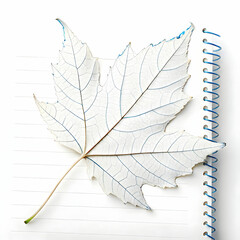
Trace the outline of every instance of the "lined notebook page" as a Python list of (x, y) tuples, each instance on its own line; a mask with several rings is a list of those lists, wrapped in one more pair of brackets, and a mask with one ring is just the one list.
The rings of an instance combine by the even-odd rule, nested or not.
[[(77, 154), (53, 141), (53, 139), (39, 113), (33, 99), (33, 92), (41, 101), (55, 102), (53, 82), (51, 78), (51, 72), (50, 63), (58, 61), (50, 56), (33, 55), (17, 56), (17, 77), (14, 90), (14, 149), (12, 185), (12, 196), (11, 207), (12, 211), (11, 228), (11, 239), (16, 240), (44, 239), (48, 240), (103, 239), (125, 239), (129, 240), (140, 239), (182, 239), (186, 240), (199, 239), (204, 231), (204, 220), (203, 213), (205, 209), (203, 205), (204, 179), (203, 173), (205, 167), (201, 165), (195, 167), (193, 175), (177, 179), (178, 188), (172, 189), (161, 189), (144, 185), (143, 190), (146, 200), (153, 210), (149, 211), (123, 203), (115, 197), (105, 195), (96, 181), (89, 180), (85, 163), (82, 161), (70, 172), (41, 212), (31, 224), (26, 225), (22, 222), (35, 212), (47, 197), (55, 185), (66, 171), (78, 158)], [(201, 46), (193, 35), (190, 50), (190, 57), (192, 61), (189, 71), (192, 76), (186, 87), (186, 92), (195, 98), (180, 115), (170, 124), (169, 128), (180, 128), (200, 136), (204, 135), (202, 118), (204, 114), (202, 110), (202, 67)]]

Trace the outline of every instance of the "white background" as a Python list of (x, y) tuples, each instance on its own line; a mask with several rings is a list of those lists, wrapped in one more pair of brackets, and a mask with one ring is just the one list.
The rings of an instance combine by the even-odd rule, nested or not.
[[(59, 36), (57, 39), (51, 36), (51, 32), (58, 30), (61, 36), (61, 29), (57, 28), (55, 18), (59, 17), (65, 21), (83, 41), (86, 41), (96, 56), (101, 56), (105, 58), (115, 58), (130, 40), (133, 44), (133, 47), (138, 50), (152, 42), (156, 43), (164, 37), (169, 37), (165, 33), (159, 32), (159, 37), (156, 37), (156, 33), (165, 26), (168, 30), (169, 36), (174, 36), (179, 29), (184, 29), (191, 22), (204, 25), (209, 29), (221, 34), (222, 55), (221, 66), (221, 87), (220, 92), (221, 96), (219, 141), (227, 142), (227, 147), (220, 152), (218, 167), (217, 226), (217, 240), (233, 239), (240, 239), (240, 234), (237, 228), (240, 224), (240, 186), (240, 162), (239, 158), (240, 128), (239, 122), (240, 114), (240, 82), (239, 39), (240, 33), (239, 22), (239, 8), (236, 1), (168, 1), (144, 0), (132, 1), (128, 0), (114, 1), (101, 0), (95, 1), (60, 1), (8, 1), (8, 3), (1, 3), (0, 11), (1, 25), (0, 35), (1, 83), (0, 87), (1, 95), (1, 165), (0, 178), (1, 200), (0, 213), (6, 210), (5, 205), (8, 200), (5, 196), (8, 188), (9, 168), (8, 159), (11, 143), (9, 138), (11, 129), (8, 128), (11, 117), (9, 110), (11, 103), (11, 85), (17, 76), (13, 76), (14, 68), (14, 60), (16, 55), (27, 54), (39, 48), (39, 54), (46, 54), (54, 56), (59, 48)], [(38, 46), (39, 42), (44, 46), (48, 45), (52, 46), (52, 52), (45, 53), (43, 48)], [(0, 217), (0, 229), (4, 228), (4, 219)], [(102, 51), (94, 51), (94, 46), (99, 49), (99, 43), (102, 47)]]

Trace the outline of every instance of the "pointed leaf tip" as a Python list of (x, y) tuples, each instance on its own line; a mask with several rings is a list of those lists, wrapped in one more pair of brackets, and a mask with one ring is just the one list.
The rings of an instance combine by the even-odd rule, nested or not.
[[(65, 27), (67, 27), (67, 26), (63, 21), (58, 18), (56, 18), (56, 19), (61, 25), (63, 29), (64, 42), (65, 40), (66, 42), (65, 31)], [(63, 45), (64, 47), (64, 44)]]
[(64, 23), (61, 19), (57, 18), (56, 17), (56, 21), (58, 21), (62, 26)]
[(193, 31), (195, 28), (194, 24), (191, 22), (190, 21), (190, 25), (189, 30), (191, 27)]
[(149, 205), (148, 207), (147, 205), (146, 210), (151, 211), (152, 211), (151, 207)]

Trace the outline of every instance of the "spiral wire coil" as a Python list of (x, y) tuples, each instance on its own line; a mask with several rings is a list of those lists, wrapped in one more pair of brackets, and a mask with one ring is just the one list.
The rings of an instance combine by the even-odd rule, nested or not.
[[(216, 92), (220, 87), (219, 81), (220, 77), (218, 70), (220, 69), (219, 60), (222, 58), (219, 54), (221, 47), (218, 45), (208, 41), (207, 39), (203, 39), (204, 44), (212, 46), (212, 52), (206, 49), (202, 50), (206, 57), (203, 61), (206, 66), (211, 66), (211, 71), (206, 68), (203, 69), (203, 72), (209, 75), (209, 79), (204, 77), (203, 81), (205, 85), (211, 86), (211, 91), (206, 87), (203, 88), (204, 93), (209, 94), (213, 97), (209, 100), (206, 95), (203, 100), (207, 103), (212, 106), (211, 108), (204, 106), (203, 110), (209, 113), (213, 117), (209, 120), (208, 116), (204, 116), (204, 120), (206, 123), (203, 128), (209, 133), (213, 136), (211, 138), (206, 135), (205, 134), (204, 139), (212, 142), (216, 142), (216, 140), (219, 135), (217, 129), (219, 126), (217, 119), (219, 116), (218, 111), (219, 105), (218, 100), (220, 95)], [(207, 231), (202, 234), (206, 237), (215, 240), (213, 234), (217, 229), (213, 226), (217, 219), (213, 216), (217, 209), (213, 206), (217, 199), (214, 196), (217, 190), (215, 186), (217, 179), (215, 175), (217, 171), (216, 164), (218, 160), (216, 156), (217, 151), (207, 157), (210, 161), (211, 159), (210, 164), (208, 161), (204, 162), (204, 165), (211, 169), (211, 176), (206, 170), (203, 174), (211, 180), (211, 186), (207, 181), (203, 184), (209, 189), (203, 193), (208, 197), (211, 203), (210, 205), (207, 201), (203, 204), (210, 210), (203, 213), (206, 215), (210, 221), (203, 222), (210, 229), (211, 233), (207, 232)], [(204, 28), (202, 33), (213, 35), (217, 37), (221, 37), (218, 34), (208, 31)], [(206, 58), (210, 56), (212, 60), (210, 61)]]

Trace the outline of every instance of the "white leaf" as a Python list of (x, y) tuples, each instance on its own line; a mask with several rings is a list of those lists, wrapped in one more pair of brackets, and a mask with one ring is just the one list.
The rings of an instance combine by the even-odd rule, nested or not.
[(57, 102), (52, 104), (40, 102), (35, 99), (43, 119), (47, 122), (49, 130), (53, 133), (58, 142), (80, 153), (87, 160), (90, 176), (95, 177), (105, 192), (110, 193), (120, 198), (123, 202), (150, 209), (146, 202), (140, 188), (145, 184), (162, 187), (176, 187), (175, 178), (192, 173), (192, 167), (205, 159), (209, 155), (225, 145), (221, 143), (215, 143), (190, 135), (183, 131), (173, 132), (165, 132), (166, 127), (171, 120), (180, 112), (190, 99), (182, 90), (189, 76), (187, 71), (189, 63), (187, 56), (188, 46), (193, 29), (192, 25), (179, 36), (168, 41), (165, 40), (156, 45), (150, 45), (136, 55), (129, 44), (110, 69), (107, 81), (102, 87), (99, 83), (100, 71), (98, 59), (93, 57), (86, 43), (81, 43), (64, 22), (59, 20), (64, 29), (65, 40), (58, 64), (52, 65), (54, 77)]

